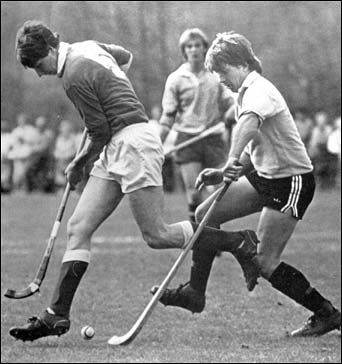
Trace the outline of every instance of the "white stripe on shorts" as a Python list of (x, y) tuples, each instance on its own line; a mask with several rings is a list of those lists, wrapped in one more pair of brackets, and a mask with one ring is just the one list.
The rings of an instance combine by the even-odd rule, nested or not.
[(302, 188), (302, 176), (296, 176), (298, 179), (298, 193), (296, 193), (294, 204), (294, 211), (295, 217), (298, 217), (298, 210), (297, 208), (300, 195)]
[(281, 209), (281, 212), (285, 212), (292, 208), (294, 216), (298, 218), (298, 210), (297, 208), (298, 202), (302, 187), (302, 176), (298, 175), (300, 176), (292, 176), (291, 190), (288, 201), (285, 206)]

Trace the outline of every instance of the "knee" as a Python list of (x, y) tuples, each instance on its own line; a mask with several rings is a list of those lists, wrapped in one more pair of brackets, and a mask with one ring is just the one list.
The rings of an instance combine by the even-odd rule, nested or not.
[(150, 248), (155, 249), (161, 249), (165, 248), (167, 242), (166, 239), (162, 233), (156, 233), (148, 231), (145, 231), (141, 234), (143, 234), (143, 238), (144, 240)]
[(280, 261), (279, 257), (273, 257), (266, 254), (260, 253), (259, 252), (256, 258), (256, 261), (260, 271), (260, 275), (264, 278), (268, 280), (271, 276), (273, 272), (277, 267), (280, 263)]
[(90, 242), (91, 235), (92, 235), (90, 231), (88, 231), (88, 230), (85, 223), (72, 218), (70, 218), (67, 225), (67, 229), (68, 247), (70, 249), (77, 249), (82, 248), (85, 246), (89, 246), (88, 242)]

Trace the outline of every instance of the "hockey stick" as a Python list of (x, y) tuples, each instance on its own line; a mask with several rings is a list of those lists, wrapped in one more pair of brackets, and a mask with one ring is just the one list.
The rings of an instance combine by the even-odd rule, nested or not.
[(203, 131), (203, 132), (196, 136), (190, 139), (179, 144), (174, 146), (168, 150), (165, 151), (163, 155), (168, 156), (177, 151), (184, 148), (189, 146), (213, 134), (223, 132), (225, 128), (225, 123), (221, 122), (216, 125), (210, 128)]
[[(5, 297), (13, 299), (22, 299), (30, 296), (39, 291), (41, 284), (45, 277), (52, 252), (59, 228), (69, 196), (71, 190), (69, 182), (68, 182), (65, 189), (57, 214), (51, 233), (45, 252), (39, 267), (36, 275), (33, 281), (25, 288), (21, 290), (8, 289), (4, 295)], [(77, 151), (77, 155), (81, 151), (85, 144), (87, 136), (87, 130), (85, 129), (83, 133), (81, 141)]]
[(139, 333), (148, 319), (152, 312), (155, 306), (158, 302), (160, 298), (164, 293), (169, 284), (174, 277), (182, 263), (193, 246), (198, 237), (203, 230), (216, 206), (222, 198), (229, 187), (230, 183), (226, 183), (219, 191), (216, 197), (198, 226), (195, 232), (181, 253), (169, 272), (164, 280), (148, 304), (131, 329), (127, 333), (122, 336), (113, 336), (108, 340), (108, 344), (113, 346), (122, 345), (126, 345), (133, 341), (134, 339)]

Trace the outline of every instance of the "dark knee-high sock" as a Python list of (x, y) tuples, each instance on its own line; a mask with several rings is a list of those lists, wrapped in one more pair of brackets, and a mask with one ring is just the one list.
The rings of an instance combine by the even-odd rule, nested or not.
[(334, 310), (334, 308), (331, 303), (320, 294), (316, 289), (312, 288), (309, 282), (302, 273), (295, 268), (283, 262), (281, 262), (272, 274), (269, 280), (273, 287), (314, 313), (328, 314)]
[(190, 278), (190, 286), (199, 292), (204, 295), (205, 293), (210, 274), (211, 268), (216, 255), (216, 251), (212, 250), (194, 249), (192, 253), (192, 264)]
[(81, 279), (87, 268), (89, 262), (81, 261), (67, 261), (62, 264), (59, 277), (53, 295), (51, 302), (50, 307), (54, 312), (57, 315), (69, 317), (70, 310), (73, 298)]
[[(214, 228), (209, 227), (205, 227), (194, 244), (194, 249), (215, 250), (215, 252), (219, 250), (229, 252), (233, 252), (240, 246), (244, 239), (244, 235), (239, 231), (235, 232), (230, 232)], [(198, 225), (199, 224), (193, 223), (192, 224), (194, 231), (197, 229)]]

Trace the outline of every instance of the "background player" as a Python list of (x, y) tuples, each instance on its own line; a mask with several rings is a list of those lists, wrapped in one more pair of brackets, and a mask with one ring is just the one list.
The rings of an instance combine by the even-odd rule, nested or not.
[[(227, 112), (234, 102), (231, 92), (221, 85), (217, 76), (207, 71), (204, 66), (204, 61), (208, 46), (208, 40), (203, 31), (197, 28), (192, 28), (184, 31), (179, 40), (179, 45), (185, 61), (179, 68), (170, 74), (166, 82), (162, 101), (163, 111), (160, 121), (161, 127), (161, 139), (163, 143), (171, 129), (177, 131), (176, 145), (192, 138), (207, 129), (223, 121)], [(214, 134), (175, 153), (175, 161), (179, 165), (186, 192), (190, 220), (194, 221), (194, 212), (202, 200), (201, 192), (194, 188), (196, 179), (201, 170), (208, 167), (222, 167), (226, 159), (228, 148), (227, 141), (223, 133)]]

